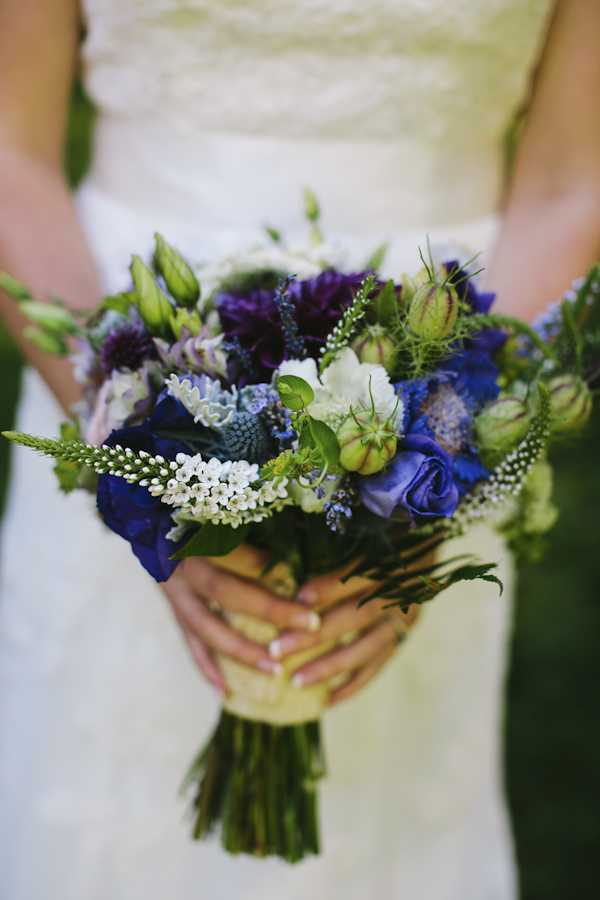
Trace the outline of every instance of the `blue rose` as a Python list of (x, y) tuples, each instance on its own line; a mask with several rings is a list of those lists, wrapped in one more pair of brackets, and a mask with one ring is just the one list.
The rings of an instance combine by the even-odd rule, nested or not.
[[(120, 477), (105, 474), (100, 476), (98, 484), (97, 501), (98, 510), (107, 526), (130, 543), (133, 552), (150, 575), (159, 582), (167, 580), (179, 562), (169, 559), (186, 541), (176, 543), (165, 537), (174, 524), (171, 516), (172, 508), (162, 503), (159, 497), (153, 497), (146, 488), (136, 484), (130, 484)], [(181, 403), (173, 398), (164, 395), (152, 414), (142, 425), (114, 431), (105, 443), (111, 447), (118, 443), (135, 451), (144, 450), (152, 455), (159, 454), (166, 458), (174, 458), (177, 452), (187, 450), (180, 440), (158, 436), (162, 430), (189, 431), (197, 428)]]
[(430, 517), (435, 516), (452, 517), (459, 501), (459, 491), (453, 480), (453, 458), (429, 437), (419, 434), (407, 435), (400, 443), (399, 452), (382, 475), (362, 479), (359, 491), (360, 499), (370, 511), (388, 519), (397, 507), (407, 510), (411, 517), (420, 516)]

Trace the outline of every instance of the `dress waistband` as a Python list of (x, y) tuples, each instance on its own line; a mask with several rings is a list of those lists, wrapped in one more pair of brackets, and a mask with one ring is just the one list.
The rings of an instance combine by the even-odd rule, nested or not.
[(377, 141), (326, 139), (303, 140), (226, 134), (171, 132), (156, 120), (122, 119), (104, 114), (97, 123), (95, 158), (89, 181), (104, 193), (143, 212), (157, 211), (215, 228), (254, 228), (258, 223), (295, 231), (303, 225), (302, 190), (308, 187), (315, 193), (323, 209), (322, 225), (326, 232), (356, 235), (393, 232), (470, 221), (489, 215), (498, 205), (502, 179), (502, 151), (493, 144), (476, 147), (421, 143), (410, 140)]

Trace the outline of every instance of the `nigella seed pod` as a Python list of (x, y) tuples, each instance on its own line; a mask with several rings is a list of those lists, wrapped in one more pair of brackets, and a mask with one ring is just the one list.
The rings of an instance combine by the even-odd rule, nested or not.
[(175, 250), (159, 234), (155, 234), (156, 245), (155, 258), (156, 265), (165, 282), (168, 290), (177, 303), (185, 307), (191, 308), (195, 306), (200, 296), (200, 286), (191, 268)]
[(389, 373), (392, 371), (396, 355), (396, 348), (393, 339), (387, 334), (382, 326), (375, 325), (368, 328), (354, 340), (352, 347), (361, 363), (372, 363), (380, 365)]
[(552, 379), (548, 384), (552, 406), (552, 410), (550, 422), (550, 431), (555, 434), (565, 434), (576, 430), (584, 425), (590, 416), (592, 405), (592, 395), (586, 384), (578, 377), (571, 375), (564, 375)]
[(408, 323), (413, 333), (418, 337), (427, 341), (439, 340), (448, 336), (454, 327), (458, 315), (459, 301), (455, 288), (449, 283), (430, 282), (419, 287), (411, 299), (408, 315)]
[(384, 420), (375, 413), (368, 410), (362, 410), (355, 414), (351, 414), (340, 427), (337, 432), (337, 436), (340, 449), (339, 463), (349, 471), (353, 471), (363, 475), (369, 475), (380, 471), (395, 454), (397, 445), (397, 438), (388, 420)]
[(173, 307), (171, 303), (161, 290), (151, 272), (138, 256), (134, 255), (130, 269), (135, 288), (134, 301), (142, 319), (152, 333), (156, 335), (163, 336), (169, 331), (170, 319), (173, 312)]
[(509, 451), (523, 440), (529, 430), (532, 419), (532, 413), (525, 403), (514, 397), (506, 397), (499, 398), (488, 405), (475, 419), (474, 425), (477, 436), (484, 449), (503, 453)]

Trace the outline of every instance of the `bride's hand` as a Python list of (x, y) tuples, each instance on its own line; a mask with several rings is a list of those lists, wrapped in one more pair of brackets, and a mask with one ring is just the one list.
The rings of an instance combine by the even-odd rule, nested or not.
[[(301, 633), (296, 630), (283, 631), (270, 645), (269, 651), (273, 659), (277, 660), (327, 641), (334, 641), (338, 646), (333, 650), (315, 658), (298, 669), (293, 680), (297, 686), (304, 686), (336, 677), (343, 678), (342, 684), (333, 691), (329, 699), (330, 706), (350, 697), (370, 682), (392, 656), (415, 621), (420, 607), (414, 605), (405, 613), (396, 608), (385, 609), (387, 601), (372, 599), (359, 609), (357, 604), (373, 591), (373, 582), (356, 576), (343, 583), (340, 579), (344, 571), (323, 577), (305, 585), (296, 598), (321, 610), (321, 627), (316, 634)], [(350, 639), (338, 644), (345, 637)]]
[(194, 557), (185, 559), (169, 580), (161, 585), (172, 607), (197, 666), (222, 695), (226, 695), (227, 687), (215, 659), (215, 652), (269, 674), (280, 674), (282, 665), (270, 656), (267, 647), (252, 642), (235, 631), (219, 614), (220, 610), (246, 614), (273, 624), (279, 629), (294, 629), (294, 633), (316, 633), (320, 628), (319, 614), (302, 603), (283, 599), (273, 594), (255, 581), (264, 569), (266, 557), (257, 550), (247, 545), (243, 545), (228, 556), (211, 560)]

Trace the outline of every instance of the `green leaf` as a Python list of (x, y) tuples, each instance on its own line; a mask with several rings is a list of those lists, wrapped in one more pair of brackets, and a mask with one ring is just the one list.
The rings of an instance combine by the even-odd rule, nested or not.
[(265, 226), (265, 231), (272, 241), (276, 243), (280, 243), (282, 239), (280, 232), (276, 229), (269, 226)]
[(32, 343), (41, 351), (51, 356), (64, 357), (68, 356), (70, 352), (68, 345), (60, 338), (54, 335), (33, 326), (29, 326), (24, 329), (23, 333), (24, 337)]
[(0, 272), (0, 287), (8, 294), (18, 301), (27, 300), (31, 300), (32, 296), (27, 287), (20, 282), (3, 272)]
[(309, 424), (307, 423), (300, 434), (299, 443), (300, 448), (305, 447), (317, 449), (323, 459), (323, 463), (327, 463), (330, 469), (337, 465), (339, 458), (339, 444), (335, 432), (325, 423), (319, 420), (311, 419)]
[(314, 399), (314, 392), (310, 385), (303, 379), (297, 376), (289, 375), (284, 375), (277, 378), (277, 387), (280, 399), (287, 408), (293, 411), (299, 411), (307, 407)]
[(366, 262), (362, 268), (365, 270), (373, 270), (378, 272), (385, 258), (389, 245), (388, 243), (384, 243), (375, 250)]
[(373, 308), (376, 316), (377, 322), (382, 325), (388, 325), (398, 314), (398, 300), (393, 280), (389, 280), (374, 300)]
[(183, 548), (173, 555), (170, 559), (181, 559), (192, 556), (223, 556), (228, 554), (238, 547), (244, 540), (249, 529), (249, 524), (242, 525), (235, 529), (230, 524), (215, 524), (207, 521), (194, 535)]
[(100, 305), (100, 309), (105, 310), (110, 310), (118, 312), (126, 316), (131, 307), (135, 305), (135, 294), (132, 292), (126, 292), (117, 295), (105, 297)]

